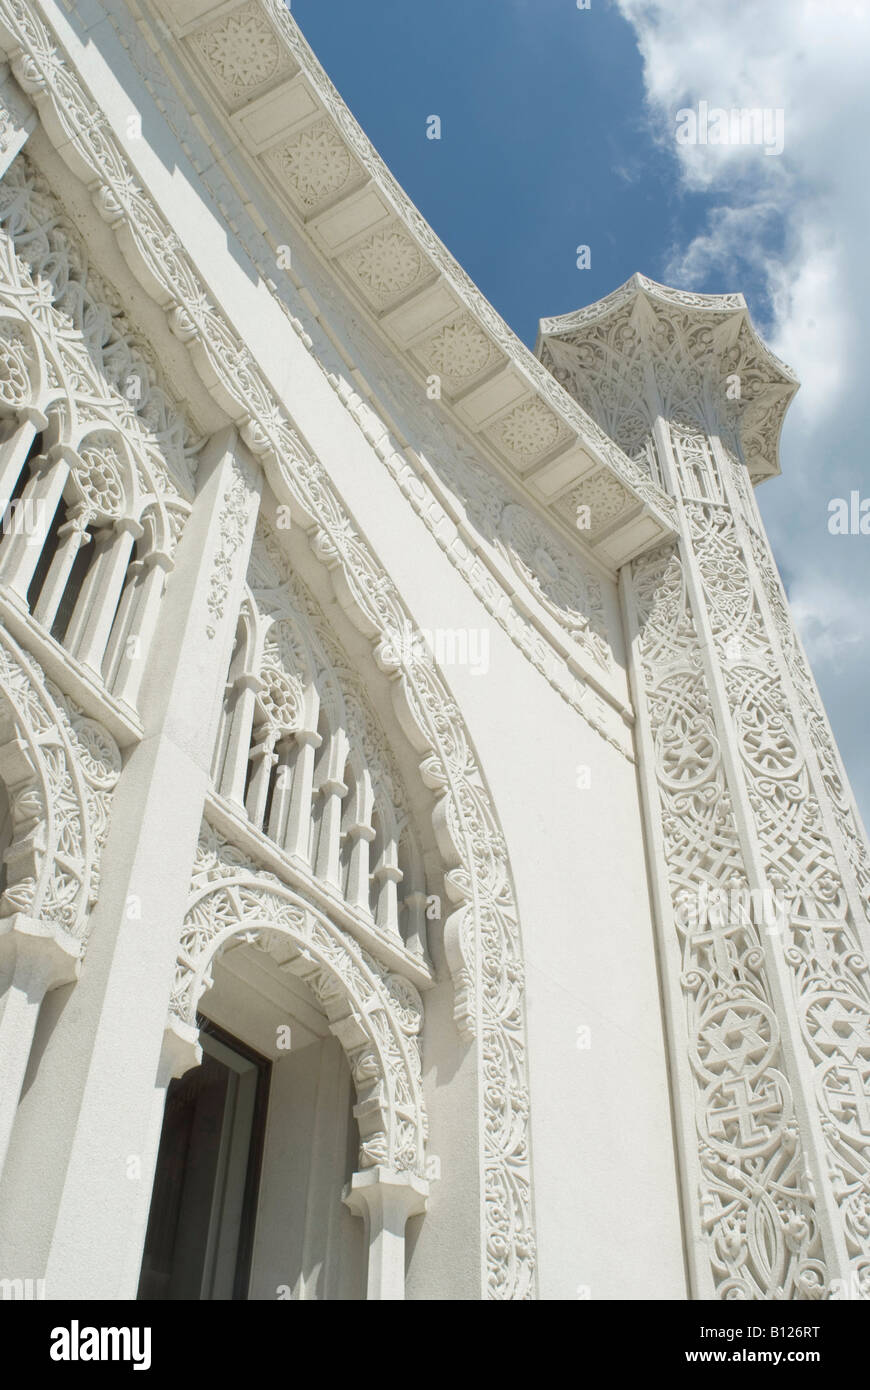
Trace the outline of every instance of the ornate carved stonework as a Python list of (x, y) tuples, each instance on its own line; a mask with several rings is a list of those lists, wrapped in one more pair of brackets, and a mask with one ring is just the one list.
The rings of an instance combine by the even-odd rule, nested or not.
[(194, 32), (190, 40), (202, 55), (215, 81), (231, 100), (249, 98), (290, 67), (286, 52), (278, 43), (275, 33), (258, 3), (250, 3), (239, 10), (226, 15)]
[(15, 88), (15, 84), (8, 80), (8, 70), (6, 70), (7, 80), (0, 79), (0, 155), (15, 149), (17, 135), (30, 115), (30, 107)]
[(114, 516), (120, 499), (120, 472), (129, 475), (127, 488), (143, 500), (156, 497), (164, 510), (167, 541), (176, 529), (168, 514), (186, 515), (200, 443), (165, 384), (155, 354), (128, 323), (116, 291), (89, 266), (86, 250), (61, 206), (23, 154), (18, 155), (0, 184), (0, 398), (13, 408), (26, 404), (58, 416), (62, 440), (76, 446), (88, 470), (80, 470), (82, 496)]
[[(367, 380), (392, 383), (384, 402), (390, 413), (409, 419), (424, 456), (466, 506), (470, 520), (488, 537), (497, 529), (500, 512), (517, 498), (451, 424), (427, 409), (421, 389), (400, 383), (383, 348), (344, 302), (335, 303), (335, 290), (302, 245), (293, 248), (309, 297), (313, 291), (318, 303), (333, 309), (332, 322), (353, 325), (352, 352)], [(463, 563), (463, 549), (445, 546), (445, 551), (490, 613), (552, 686), (600, 734), (627, 756), (632, 756), (623, 721), (614, 711), (607, 712), (599, 695), (575, 675), (557, 650), (547, 646), (540, 632), (521, 612), (505, 604), (505, 587), (474, 557)], [(346, 365), (296, 292), (297, 277), (264, 258), (262, 236), (235, 189), (215, 163), (208, 147), (203, 145), (197, 164), (200, 176), (228, 215), (248, 254), (267, 284), (282, 283), (281, 291), (274, 290), (289, 322), (334, 385), (340, 398), (366, 430), (360, 399), (341, 380)], [(386, 467), (441, 545), (444, 532), (436, 493), (423, 461), (415, 470), (397, 443), (395, 450), (379, 450)], [(128, 52), (185, 146), (196, 149), (201, 138), (163, 69), (146, 46), (127, 43)], [(414, 349), (426, 370), (439, 371), (438, 362), (424, 359), (429, 342), (442, 343), (444, 354), (456, 342), (460, 367), (477, 360), (480, 337), (492, 347), (492, 340), (476, 326), (466, 337), (465, 322), (478, 322), (464, 314)], [(589, 624), (603, 641), (590, 644), (594, 661), (612, 670), (611, 637), (592, 613)], [(584, 628), (556, 606), (548, 611), (585, 650)], [(616, 482), (612, 488), (628, 509), (635, 503)], [(526, 578), (530, 562), (526, 556), (515, 572)], [(579, 556), (574, 555), (569, 563), (586, 574)], [(573, 529), (578, 514), (572, 508), (566, 517)], [(470, 341), (476, 344), (469, 360), (463, 345)], [(621, 513), (609, 509), (608, 520)], [(384, 428), (379, 421), (376, 427), (380, 438)], [(598, 583), (589, 576), (590, 591)], [(593, 496), (593, 515), (599, 510)], [(296, 313), (308, 321), (305, 328)], [(452, 338), (454, 324), (460, 336)]]
[(534, 400), (519, 405), (510, 411), (494, 428), (504, 446), (517, 460), (518, 465), (525, 468), (554, 449), (557, 445), (570, 437), (570, 432), (558, 418), (541, 402)]
[(397, 212), (405, 228), (410, 231), (433, 267), (507, 360), (522, 363), (522, 369), (542, 402), (550, 404), (562, 420), (569, 422), (638, 498), (645, 499), (662, 518), (673, 519), (672, 504), (646, 472), (620, 450), (606, 432), (576, 406), (551, 375), (535, 358), (521, 349), (517, 339), (460, 266), (456, 263), (384, 164), (321, 68), (282, 0), (261, 0), (263, 13), (268, 16), (292, 58), (303, 71), (355, 159)]
[(576, 525), (582, 518), (584, 525), (588, 514), (588, 530), (591, 538), (595, 538), (611, 523), (623, 515), (630, 503), (624, 491), (614, 484), (612, 477), (602, 469), (584, 479), (582, 484), (571, 490), (557, 505), (556, 509), (567, 522)]
[(431, 271), (424, 258), (408, 236), (397, 228), (379, 231), (342, 258), (342, 264), (360, 288), (367, 299), (379, 309), (387, 308), (421, 281), (431, 277)]
[(780, 1029), (766, 972), (761, 924), (740, 907), (751, 900), (719, 736), (699, 656), (698, 641), (678, 553), (668, 547), (632, 564), (631, 593), (639, 633), (644, 694), (648, 707), (660, 821), (681, 974), (680, 983), (690, 1055), (699, 1189), (687, 1196), (697, 1206), (716, 1293), (720, 1298), (822, 1297), (826, 1279), (813, 1196), (781, 1047)]
[(10, 800), (13, 829), (12, 843), (6, 854), (7, 884), (0, 903), (0, 916), (21, 912), (54, 925), (84, 946), (89, 927), (89, 913), (98, 896), (100, 858), (107, 834), (112, 795), (121, 769), (120, 753), (112, 738), (96, 721), (89, 719), (44, 676), (34, 659), (20, 649), (4, 631), (0, 629), (0, 774)]
[[(207, 607), (214, 620), (222, 618), (232, 577), (234, 556), (240, 547), (248, 524), (253, 494), (237, 463), (234, 463), (234, 478), (224, 497), (219, 520), (220, 547), (214, 559), (211, 572)], [(214, 638), (217, 629), (210, 623), (206, 630), (210, 639)]]
[(447, 389), (454, 393), (470, 384), (498, 362), (498, 353), (487, 336), (468, 313), (461, 312), (414, 348), (414, 352), (427, 371), (439, 375)]
[(265, 157), (266, 163), (303, 212), (310, 213), (349, 182), (358, 171), (344, 147), (331, 123), (325, 118), (307, 126), (293, 137), (268, 151)]
[[(655, 425), (656, 468), (679, 502), (681, 552), (635, 562), (628, 591), (640, 637), (639, 699), (644, 702), (659, 799), (650, 834), (661, 835), (676, 923), (718, 894), (717, 912), (684, 938), (713, 952), (707, 964), (684, 966), (682, 986), (694, 999), (686, 1028), (694, 1060), (704, 1047), (728, 1082), (703, 1092), (698, 1124), (702, 1191), (708, 1193), (711, 1150), (731, 1163), (728, 1191), (714, 1187), (701, 1208), (700, 1232), (714, 1235), (710, 1261), (717, 1289), (729, 1297), (830, 1297), (836, 1280), (870, 1289), (870, 981), (866, 947), (868, 851), (800, 645), (791, 622), (748, 482), (747, 452), (757, 473), (775, 467), (776, 437), (794, 379), (759, 343), (740, 303), (728, 298), (679, 299), (633, 283), (632, 295), (581, 320), (560, 322), (557, 355), (579, 383), (606, 326), (630, 365), (641, 351), (646, 361), (645, 409)], [(716, 1032), (697, 1014), (712, 961)], [(600, 399), (623, 400), (626, 392), (624, 363), (611, 382), (603, 370)], [(734, 991), (763, 987), (769, 1022)], [(733, 1261), (723, 1261), (719, 1221), (740, 1218), (725, 1242)], [(740, 383), (740, 409), (724, 386), (733, 371)], [(746, 919), (740, 895), (755, 907)]]
[[(448, 878), (455, 909), (446, 927), (457, 968), (465, 971), (468, 985), (458, 1015), (466, 1028), (475, 1031), (494, 1082), (483, 1089), (481, 1123), (485, 1143), (486, 1223), (489, 1233), (489, 1286), (492, 1297), (526, 1297), (532, 1285), (534, 1264), (529, 1190), (528, 1103), (525, 1075), (521, 942), (505, 845), (459, 713), (431, 660), (420, 656), (394, 675), (402, 680), (409, 711), (434, 751), (424, 772), (429, 785), (443, 795), (458, 866)], [(210, 303), (195, 268), (148, 196), (137, 186), (117, 140), (99, 121), (99, 112), (63, 58), (44, 22), (17, 0), (0, 0), (0, 22), (21, 50), (14, 64), (15, 75), (38, 105), (47, 102), (67, 142), (62, 151), (93, 172), (104, 190), (100, 209), (115, 226), (126, 225), (133, 241), (129, 257), (149, 283), (159, 285), (172, 305), (170, 324), (186, 340), (196, 338), (204, 372), (220, 382), (222, 400), (234, 401), (250, 448), (273, 459), (287, 493), (314, 531), (317, 551), (329, 566), (340, 569), (361, 628), (379, 633), (383, 649), (398, 650), (410, 617), (390, 581), (354, 529), (321, 465), (310, 455), (283, 414), (259, 368), (228, 322)]]
[(233, 847), (204, 822), (196, 856), (189, 909), (182, 932), (171, 1010), (182, 1023), (195, 1024), (197, 1002), (212, 983), (212, 967), (219, 954), (244, 943), (268, 952), (279, 966), (305, 981), (328, 1016), (332, 1030), (346, 1051), (357, 1092), (361, 1139), (360, 1167), (383, 1166), (424, 1176), (427, 1123), (421, 1080), (422, 1001), (413, 984), (386, 969), (315, 907)]

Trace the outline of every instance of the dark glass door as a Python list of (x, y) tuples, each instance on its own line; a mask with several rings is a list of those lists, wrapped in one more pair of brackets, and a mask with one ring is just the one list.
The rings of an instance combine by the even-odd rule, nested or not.
[(169, 1084), (138, 1293), (140, 1300), (246, 1299), (249, 1279), (270, 1070), (270, 1062), (206, 1021), (201, 1019), (202, 1064)]

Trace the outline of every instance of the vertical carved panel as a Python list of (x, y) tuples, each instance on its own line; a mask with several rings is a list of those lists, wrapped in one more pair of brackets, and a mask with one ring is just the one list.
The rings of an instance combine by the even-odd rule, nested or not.
[[(799, 1034), (812, 1066), (821, 1131), (825, 1142), (828, 1174), (858, 1290), (867, 1290), (870, 1275), (870, 988), (859, 924), (867, 909), (867, 850), (840, 773), (831, 735), (780, 589), (766, 540), (751, 528), (743, 533), (733, 513), (687, 504), (692, 539), (704, 580), (707, 606), (767, 882), (781, 900), (786, 921), (783, 950), (790, 969)], [(860, 896), (849, 893), (845, 865), (851, 866)]]
[(700, 1187), (696, 1197), (715, 1293), (722, 1298), (819, 1297), (825, 1281), (820, 1238), (771, 992), (766, 977), (760, 927), (751, 910), (732, 910), (749, 899), (749, 888), (714, 715), (700, 659), (700, 647), (678, 552), (668, 547), (633, 563), (631, 588), (639, 636), (640, 678), (650, 726), (668, 885), (681, 964), (680, 988), (689, 1043)]
[[(677, 502), (679, 549), (635, 561), (624, 588), (635, 631), (633, 660), (641, 740), (641, 766), (660, 930), (668, 973), (665, 984), (683, 1163), (692, 1185), (700, 1172), (701, 1197), (685, 1192), (693, 1254), (707, 1240), (714, 1287), (727, 1297), (870, 1296), (870, 992), (863, 944), (870, 905), (870, 855), (814, 682), (790, 618), (752, 491), (751, 481), (778, 471), (778, 435), (796, 378), (759, 340), (739, 296), (697, 296), (636, 277), (605, 301), (548, 324), (543, 356), (565, 386), (616, 436), (631, 410), (649, 418), (658, 476)], [(698, 1165), (686, 1139), (688, 1105), (697, 1118)], [(706, 1269), (696, 1266), (700, 1287), (709, 1288)]]

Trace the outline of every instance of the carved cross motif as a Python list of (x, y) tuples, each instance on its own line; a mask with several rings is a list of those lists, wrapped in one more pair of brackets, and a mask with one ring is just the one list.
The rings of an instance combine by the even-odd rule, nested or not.
[(710, 946), (715, 964), (716, 972), (721, 980), (732, 980), (736, 961), (729, 947), (730, 938), (746, 931), (746, 923), (737, 921), (722, 923), (711, 923), (708, 930), (691, 934), (690, 944), (693, 949)]
[(866, 1067), (862, 1070), (855, 1066), (847, 1066), (837, 1065), (828, 1076), (840, 1083), (835, 1090), (828, 1089), (829, 1106), (832, 1114), (839, 1119), (848, 1122), (855, 1120), (861, 1134), (870, 1137), (870, 1067)]
[(767, 1138), (773, 1126), (755, 1123), (768, 1115), (775, 1121), (782, 1114), (782, 1102), (777, 1085), (771, 1081), (756, 1095), (746, 1077), (738, 1077), (721, 1084), (717, 1089), (717, 1094), (722, 1097), (731, 1097), (732, 1103), (713, 1110), (709, 1119), (710, 1133), (731, 1143), (733, 1137), (729, 1130), (737, 1122), (740, 1145), (748, 1147)]

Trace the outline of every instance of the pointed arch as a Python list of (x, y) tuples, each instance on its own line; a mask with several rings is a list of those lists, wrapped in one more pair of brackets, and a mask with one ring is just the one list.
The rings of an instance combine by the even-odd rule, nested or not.
[(170, 1015), (188, 1026), (195, 1026), (198, 1001), (210, 986), (212, 966), (222, 953), (243, 942), (268, 953), (278, 966), (308, 983), (347, 1055), (357, 1095), (355, 1114), (360, 1128), (360, 1167), (379, 1165), (424, 1176), (427, 1123), (422, 1089), (420, 1042), (424, 1006), (412, 983), (388, 970), (315, 906), (270, 875), (265, 875), (204, 823), (198, 849), (193, 891), (181, 938)]

